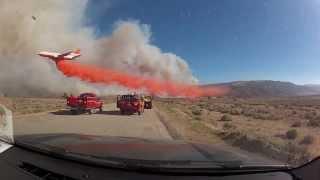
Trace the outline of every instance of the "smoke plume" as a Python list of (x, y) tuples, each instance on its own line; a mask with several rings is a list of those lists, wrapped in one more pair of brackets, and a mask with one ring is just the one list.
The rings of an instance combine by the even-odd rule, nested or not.
[(170, 53), (164, 53), (150, 41), (152, 35), (150, 26), (142, 24), (136, 21), (118, 21), (113, 25), (114, 29), (112, 34), (97, 38), (94, 34), (95, 30), (91, 27), (83, 26), (85, 12), (87, 3), (85, 0), (65, 1), (61, 0), (49, 0), (43, 1), (33, 0), (29, 0), (22, 5), (20, 0), (0, 0), (0, 7), (0, 92), (5, 94), (22, 96), (60, 94), (64, 92), (74, 93), (78, 93), (86, 91), (91, 91), (102, 95), (119, 93), (127, 90), (122, 83), (112, 83), (107, 86), (97, 83), (90, 83), (82, 81), (80, 77), (66, 77), (62, 72), (58, 71), (54, 63), (43, 59), (35, 55), (40, 51), (50, 51), (61, 52), (72, 49), (79, 48), (82, 50), (82, 56), (80, 62), (110, 69), (145, 78), (154, 78), (164, 81), (171, 81), (179, 83), (195, 84), (197, 80), (192, 74), (185, 60), (174, 54)]

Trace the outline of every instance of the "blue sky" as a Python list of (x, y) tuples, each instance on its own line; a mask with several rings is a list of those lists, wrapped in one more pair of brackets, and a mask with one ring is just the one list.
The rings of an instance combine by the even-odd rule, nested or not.
[(289, 81), (300, 84), (316, 83), (320, 84), (320, 0), (163, 0), (159, 1), (151, 0), (94, 0), (89, 2), (87, 9), (87, 25), (94, 26), (100, 35), (110, 34), (115, 21), (132, 19), (151, 26), (152, 36), (152, 43), (159, 47), (165, 52), (172, 52), (184, 58), (190, 66), (194, 75), (203, 83), (211, 83), (241, 80), (276, 80)]

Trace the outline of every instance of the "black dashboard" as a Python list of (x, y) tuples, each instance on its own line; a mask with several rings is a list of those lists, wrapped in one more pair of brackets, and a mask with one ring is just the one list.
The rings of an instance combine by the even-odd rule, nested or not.
[(0, 175), (0, 179), (9, 180), (54, 179), (76, 180), (111, 179), (146, 179), (150, 180), (165, 179), (167, 180), (172, 179), (191, 179), (193, 180), (197, 179), (226, 180), (253, 180), (257, 179), (262, 180), (279, 180), (304, 179), (313, 180), (320, 179), (320, 162), (316, 160), (300, 168), (284, 171), (264, 172), (248, 174), (224, 175), (194, 175), (190, 174), (186, 175), (142, 172), (128, 171), (103, 167), (98, 167), (62, 159), (55, 158), (15, 146), (0, 154), (0, 167), (1, 171)]

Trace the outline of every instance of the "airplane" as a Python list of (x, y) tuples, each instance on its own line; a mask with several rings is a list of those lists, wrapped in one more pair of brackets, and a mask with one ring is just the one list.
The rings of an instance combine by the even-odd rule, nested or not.
[(37, 54), (42, 57), (46, 57), (56, 62), (63, 60), (73, 60), (78, 57), (81, 56), (80, 51), (79, 49), (72, 51), (68, 51), (64, 53), (60, 53), (52, 52), (43, 51), (39, 53)]

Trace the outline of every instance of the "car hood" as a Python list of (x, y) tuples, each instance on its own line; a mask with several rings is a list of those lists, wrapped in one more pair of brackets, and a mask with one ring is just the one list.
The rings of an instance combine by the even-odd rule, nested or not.
[(260, 157), (254, 154), (246, 153), (242, 153), (238, 151), (228, 149), (224, 146), (203, 144), (183, 141), (171, 140), (154, 140), (138, 138), (104, 136), (97, 136), (77, 134), (44, 134), (40, 135), (35, 135), (19, 136), (15, 137), (16, 144), (28, 144), (37, 147), (42, 147), (47, 146), (62, 149), (66, 152), (76, 153), (81, 155), (98, 157), (102, 159), (111, 157), (114, 158), (135, 160), (148, 161), (193, 161), (226, 163), (241, 164), (264, 164), (262, 165), (270, 164), (274, 164), (273, 162)]

